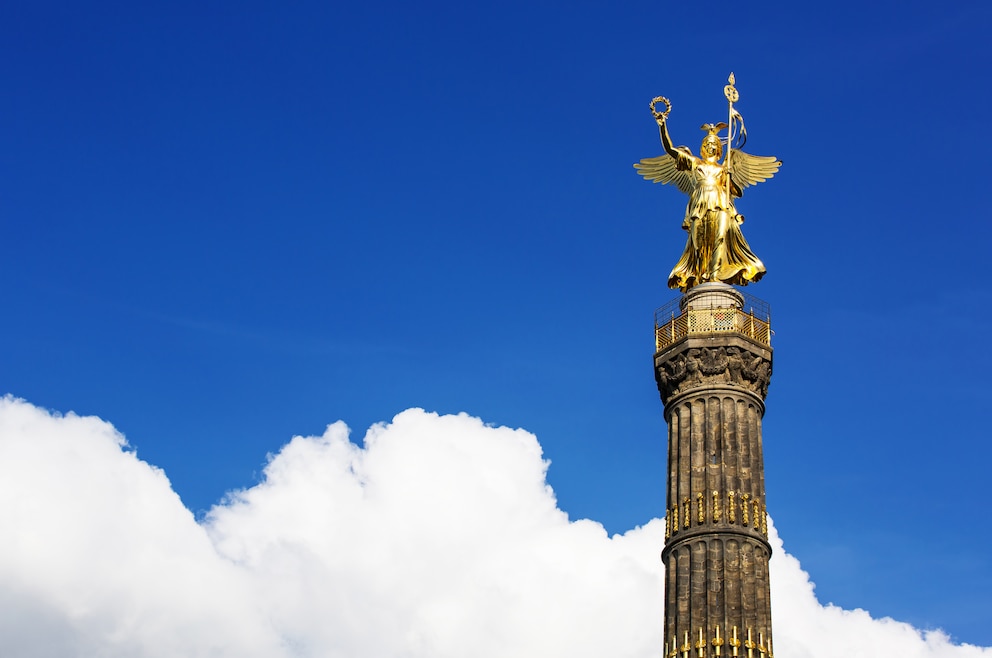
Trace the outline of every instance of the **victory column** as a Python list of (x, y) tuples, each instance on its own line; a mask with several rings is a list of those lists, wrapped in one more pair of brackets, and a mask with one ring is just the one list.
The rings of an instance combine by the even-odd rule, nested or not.
[[(666, 568), (664, 646), (668, 658), (773, 658), (768, 564), (770, 559), (763, 468), (761, 422), (772, 366), (768, 305), (733, 288), (760, 280), (766, 269), (749, 247), (740, 228), (744, 220), (733, 203), (747, 188), (774, 176), (782, 163), (775, 158), (749, 155), (740, 150), (746, 139), (743, 119), (733, 105), (739, 98), (732, 73), (724, 90), (729, 106), (728, 122), (702, 125), (706, 133), (697, 158), (687, 146), (673, 146), (666, 124), (672, 103), (660, 96), (650, 102), (666, 154), (633, 165), (644, 178), (657, 183), (672, 184), (689, 197), (681, 227), (688, 233), (685, 248), (669, 277), (667, 286), (683, 291), (682, 297), (656, 311), (654, 369), (668, 427), (666, 542), (661, 556)], [(658, 102), (667, 106), (663, 113), (656, 110)]]

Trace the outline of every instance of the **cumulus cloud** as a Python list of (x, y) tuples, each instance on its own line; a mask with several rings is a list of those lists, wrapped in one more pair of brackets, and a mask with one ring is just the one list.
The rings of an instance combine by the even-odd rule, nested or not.
[[(572, 521), (558, 508), (537, 439), (526, 431), (491, 427), (468, 415), (440, 416), (413, 409), (368, 430), (361, 447), (350, 442), (347, 427), (336, 422), (320, 437), (295, 437), (268, 461), (261, 484), (232, 494), (198, 523), (172, 490), (164, 473), (139, 459), (110, 424), (96, 418), (53, 414), (11, 397), (0, 400), (0, 571), (0, 656), (183, 656), (502, 657), (507, 655), (656, 657), (661, 649), (663, 523), (657, 519), (622, 535), (608, 536), (600, 524), (587, 520)], [(859, 656), (913, 658), (992, 658), (992, 649), (953, 645), (941, 632), (923, 633), (905, 624), (817, 603), (809, 578), (772, 533), (777, 548), (772, 567), (776, 654), (795, 657)]]

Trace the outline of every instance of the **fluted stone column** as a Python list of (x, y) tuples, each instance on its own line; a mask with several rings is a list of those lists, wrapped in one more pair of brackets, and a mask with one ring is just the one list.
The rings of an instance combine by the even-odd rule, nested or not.
[(709, 282), (690, 289), (681, 301), (681, 328), (690, 327), (661, 348), (655, 355), (655, 372), (668, 426), (668, 455), (666, 541), (662, 556), (666, 569), (665, 612), (666, 654), (684, 650), (687, 636), (692, 658), (699, 656), (699, 637), (702, 630), (704, 656), (714, 657), (716, 645), (722, 645), (721, 656), (732, 656), (731, 637), (736, 626), (740, 655), (745, 657), (749, 629), (756, 658), (771, 647), (771, 618), (768, 564), (772, 549), (768, 542), (761, 425), (772, 362), (772, 348), (767, 344), (768, 324), (763, 336), (742, 310), (743, 297), (729, 285)]

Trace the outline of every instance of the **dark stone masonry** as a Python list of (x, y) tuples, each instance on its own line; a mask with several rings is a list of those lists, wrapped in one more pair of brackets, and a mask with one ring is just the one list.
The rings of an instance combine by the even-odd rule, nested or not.
[(668, 427), (668, 453), (666, 543), (661, 556), (666, 568), (665, 611), (666, 655), (673, 656), (690, 651), (691, 657), (771, 655), (771, 617), (768, 563), (772, 551), (768, 542), (761, 425), (772, 368), (769, 320), (746, 315), (743, 296), (728, 284), (708, 283), (691, 288), (680, 301), (680, 315), (656, 331), (662, 338), (654, 358), (654, 369)]

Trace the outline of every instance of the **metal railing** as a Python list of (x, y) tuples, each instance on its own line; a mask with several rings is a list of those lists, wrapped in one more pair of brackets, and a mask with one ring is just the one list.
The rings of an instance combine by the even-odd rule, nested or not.
[(770, 345), (771, 334), (770, 325), (770, 310), (766, 303), (749, 295), (744, 295), (744, 308), (731, 307), (719, 308), (681, 309), (679, 305), (680, 299), (676, 299), (657, 310), (655, 316), (656, 352), (690, 335), (715, 334), (732, 332), (742, 334), (762, 344)]

